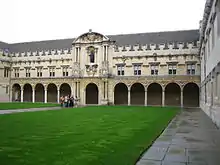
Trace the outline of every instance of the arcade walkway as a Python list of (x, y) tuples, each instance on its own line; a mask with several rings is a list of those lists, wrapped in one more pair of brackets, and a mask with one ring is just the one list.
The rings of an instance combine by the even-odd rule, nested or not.
[(220, 130), (215, 126), (207, 115), (201, 110), (196, 108), (194, 109), (185, 109), (178, 115), (174, 119), (160, 136), (148, 150), (144, 153), (139, 161), (136, 165), (220, 165)]

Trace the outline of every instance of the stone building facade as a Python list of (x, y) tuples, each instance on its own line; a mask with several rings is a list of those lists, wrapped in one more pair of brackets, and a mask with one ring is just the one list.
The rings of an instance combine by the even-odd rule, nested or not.
[(79, 104), (83, 105), (88, 104), (96, 104), (101, 105), (105, 104), (124, 105), (139, 105), (176, 106), (199, 107), (199, 101), (200, 73), (199, 40), (199, 30), (174, 31), (166, 32), (145, 33), (133, 34), (115, 35), (107, 36), (90, 30), (76, 38), (59, 40), (19, 43), (12, 44), (0, 43), (0, 50), (1, 66), (0, 75), (2, 80), (0, 85), (0, 93), (1, 101), (41, 102), (59, 102), (60, 96), (67, 95), (72, 95), (77, 98)]
[(207, 0), (205, 7), (204, 15), (203, 19), (200, 24), (200, 46), (199, 51), (201, 59), (201, 95), (200, 104), (201, 108), (205, 111), (218, 126), (220, 126), (220, 0)]

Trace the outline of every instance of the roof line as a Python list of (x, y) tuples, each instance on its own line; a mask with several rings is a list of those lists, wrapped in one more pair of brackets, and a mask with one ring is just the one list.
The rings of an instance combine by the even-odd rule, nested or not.
[[(118, 34), (106, 35), (104, 35), (108, 37), (109, 36), (117, 36), (130, 35), (134, 35), (149, 34), (163, 33), (170, 32), (177, 32), (192, 31), (199, 31), (199, 29), (189, 29), (187, 30), (174, 30), (166, 31), (150, 32), (136, 33), (132, 33)], [(46, 42), (55, 41), (63, 40), (67, 40), (69, 39), (73, 40), (77, 37), (73, 38), (65, 38), (57, 39), (45, 40), (31, 41), (23, 42), (9, 43), (5, 43), (10, 45), (19, 44), (34, 43)]]

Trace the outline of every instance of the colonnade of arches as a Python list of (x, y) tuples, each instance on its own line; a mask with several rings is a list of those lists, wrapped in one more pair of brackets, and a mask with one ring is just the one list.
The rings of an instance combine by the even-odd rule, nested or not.
[[(115, 105), (132, 105), (167, 106), (174, 106), (195, 107), (199, 107), (199, 88), (197, 84), (193, 83), (188, 83), (182, 88), (176, 83), (168, 83), (164, 89), (159, 83), (153, 83), (148, 86), (147, 89), (140, 83), (134, 83), (129, 89), (126, 84), (122, 83), (117, 83), (114, 88), (113, 101)], [(58, 88), (55, 84), (51, 83), (45, 87), (45, 86), (39, 83), (33, 87), (29, 84), (25, 84), (22, 89), (19, 84), (14, 84), (12, 88), (12, 101), (31, 102), (58, 102), (60, 96), (72, 95), (71, 88), (69, 84), (65, 83)], [(100, 100), (99, 98), (100, 93), (97, 84), (91, 83), (86, 86), (85, 91), (85, 104), (99, 104)]]
[(70, 85), (66, 83), (62, 84), (59, 88), (53, 83), (49, 84), (46, 88), (43, 84), (39, 83), (32, 87), (30, 84), (26, 84), (23, 86), (23, 90), (22, 87), (18, 84), (14, 84), (12, 87), (12, 101), (31, 102), (49, 102), (53, 103), (54, 102), (58, 102), (60, 96), (64, 96), (71, 95), (71, 89)]
[(161, 85), (157, 83), (153, 83), (148, 86), (147, 89), (140, 83), (136, 83), (131, 86), (130, 89), (123, 83), (119, 83), (115, 86), (114, 91), (114, 104), (119, 105), (138, 105), (159, 106), (174, 106), (195, 107), (199, 107), (199, 88), (197, 84), (193, 83), (189, 83), (185, 85), (182, 89), (179, 85), (175, 83), (171, 83), (167, 84), (165, 88), (163, 89)]

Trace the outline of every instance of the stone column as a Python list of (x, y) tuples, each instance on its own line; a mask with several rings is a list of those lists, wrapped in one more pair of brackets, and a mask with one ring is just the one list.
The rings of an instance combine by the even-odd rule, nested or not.
[(78, 84), (77, 90), (78, 92), (78, 96), (80, 99), (80, 82), (76, 83)]
[(35, 89), (32, 89), (32, 101), (34, 104), (35, 100)]
[(106, 45), (106, 61), (108, 61), (108, 45)]
[(81, 48), (79, 46), (78, 51), (78, 62), (80, 66), (80, 56)]
[(21, 90), (21, 102), (23, 102), (23, 87)]
[(181, 107), (183, 107), (183, 88), (181, 88)]
[(131, 102), (130, 97), (131, 99), (130, 93), (130, 89), (128, 89), (128, 105), (130, 105), (130, 100)]
[(75, 47), (75, 62), (78, 62), (78, 47)]
[(103, 61), (106, 61), (106, 46), (104, 44), (103, 49)]
[(61, 102), (60, 101), (60, 91), (58, 86), (57, 93), (57, 103)]
[(165, 89), (162, 89), (162, 106), (165, 106)]
[(47, 103), (47, 89), (45, 89), (44, 94), (44, 103)]
[(145, 106), (147, 106), (147, 89), (145, 89)]

